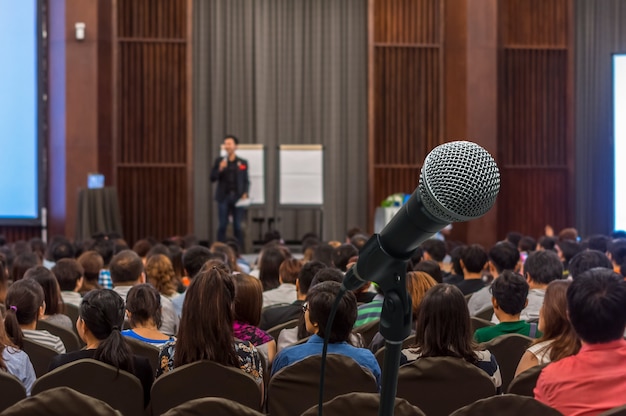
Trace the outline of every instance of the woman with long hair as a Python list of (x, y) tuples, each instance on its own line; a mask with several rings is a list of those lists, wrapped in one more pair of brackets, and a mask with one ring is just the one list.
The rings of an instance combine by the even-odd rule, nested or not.
[(263, 291), (261, 282), (257, 279), (246, 274), (235, 274), (233, 277), (235, 281), (236, 293), (234, 305), (234, 315), (235, 319), (233, 329), (235, 338), (252, 343), (260, 353), (264, 355), (268, 364), (271, 363), (276, 353), (276, 341), (266, 332), (258, 328), (261, 318), (261, 312), (263, 304)]
[(421, 303), (417, 314), (415, 340), (416, 344), (412, 348), (402, 350), (403, 356), (401, 363), (410, 362), (425, 357), (454, 357), (462, 359), (476, 366), (489, 375), (499, 393), (502, 382), (499, 367), (494, 356), (488, 350), (480, 351), (474, 342), (471, 329), (469, 312), (463, 293), (455, 286), (448, 284), (438, 284), (427, 291)]
[(543, 305), (540, 310), (538, 328), (543, 334), (540, 338), (534, 341), (521, 358), (516, 371), (516, 376), (528, 369), (535, 366), (549, 363), (578, 353), (581, 347), (581, 342), (574, 330), (567, 316), (567, 305), (566, 292), (571, 282), (566, 280), (557, 280), (550, 283), (546, 290)]
[(77, 332), (86, 345), (85, 349), (61, 355), (54, 357), (50, 365), (50, 370), (71, 362), (86, 358), (92, 358), (133, 374), (141, 381), (144, 391), (144, 405), (148, 404), (150, 397), (150, 390), (154, 379), (153, 370), (147, 358), (133, 355), (131, 350), (121, 333), (125, 312), (124, 301), (115, 291), (107, 289), (92, 290), (85, 295), (80, 306), (79, 317), (76, 323)]
[(123, 330), (121, 335), (147, 343), (156, 347), (160, 348), (170, 341), (176, 339), (159, 331), (158, 328), (161, 324), (161, 297), (156, 288), (149, 284), (144, 283), (132, 287), (127, 295), (126, 302), (126, 312), (131, 329)]
[(59, 284), (53, 272), (43, 266), (37, 266), (26, 271), (24, 275), (24, 279), (31, 279), (39, 283), (43, 289), (45, 305), (44, 316), (41, 318), (49, 322), (73, 331), (73, 324), (71, 320), (68, 316), (63, 314), (65, 307), (61, 295)]
[(4, 324), (7, 335), (18, 348), (23, 348), (23, 342), (24, 338), (53, 349), (62, 354), (66, 352), (66, 348), (61, 340), (58, 336), (52, 334), (45, 330), (36, 330), (38, 320), (43, 318), (45, 309), (44, 292), (41, 285), (33, 279), (21, 279), (10, 286), (7, 292), (6, 301), (6, 316), (4, 320)]
[(210, 360), (226, 366), (236, 367), (251, 375), (259, 386), (263, 386), (263, 371), (258, 351), (251, 343), (235, 339), (233, 333), (234, 318), (235, 284), (233, 278), (226, 269), (225, 265), (207, 263), (191, 282), (184, 300), (177, 340), (167, 344), (162, 349), (159, 361), (162, 365), (157, 370), (157, 377), (177, 367), (202, 360)]
[(21, 350), (8, 338), (3, 325), (0, 325), (0, 371), (4, 371), (17, 377), (24, 386), (26, 390), (27, 395), (30, 395), (31, 389), (36, 377), (33, 366), (27, 354)]
[(147, 282), (151, 284), (164, 296), (171, 299), (179, 295), (177, 291), (177, 286), (175, 280), (175, 275), (172, 263), (169, 257), (163, 254), (154, 254), (147, 258), (145, 266), (145, 270)]

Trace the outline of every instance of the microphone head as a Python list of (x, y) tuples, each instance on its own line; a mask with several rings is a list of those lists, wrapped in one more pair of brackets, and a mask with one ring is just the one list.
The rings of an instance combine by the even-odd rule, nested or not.
[(425, 208), (435, 217), (445, 222), (458, 222), (471, 220), (480, 217), (490, 210), (495, 203), (500, 186), (500, 177), (499, 170), (492, 156), (482, 147), (474, 143), (466, 141), (453, 141), (441, 145), (433, 149), (427, 156), (422, 167), (418, 191)]

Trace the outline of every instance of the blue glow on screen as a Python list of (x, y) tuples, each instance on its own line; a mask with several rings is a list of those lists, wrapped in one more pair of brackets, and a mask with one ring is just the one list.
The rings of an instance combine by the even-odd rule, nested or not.
[(614, 226), (615, 230), (626, 230), (626, 165), (623, 160), (626, 160), (626, 55), (614, 55), (613, 61), (614, 75), (614, 170), (615, 168), (614, 176), (615, 190), (614, 188), (615, 213)]
[(0, 219), (5, 218), (36, 219), (38, 215), (38, 163), (37, 150), (38, 124), (37, 111), (38, 107), (37, 90), (37, 0), (0, 0), (0, 189)]

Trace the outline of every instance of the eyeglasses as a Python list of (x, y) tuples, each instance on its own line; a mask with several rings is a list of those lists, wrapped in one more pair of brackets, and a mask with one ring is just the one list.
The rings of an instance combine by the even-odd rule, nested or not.
[(308, 309), (309, 311), (309, 307), (308, 302), (305, 302), (302, 306), (302, 312), (305, 313)]

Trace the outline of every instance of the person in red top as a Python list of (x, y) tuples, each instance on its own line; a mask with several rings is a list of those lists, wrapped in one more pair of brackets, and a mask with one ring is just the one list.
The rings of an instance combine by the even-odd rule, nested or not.
[(568, 313), (572, 326), (582, 341), (582, 346), (578, 354), (564, 358), (547, 366), (541, 373), (534, 391), (535, 399), (556, 409), (565, 415), (581, 416), (596, 415), (612, 408), (626, 404), (626, 341), (623, 337), (626, 326), (626, 283), (620, 275), (607, 268), (594, 268), (578, 276), (567, 290)]

